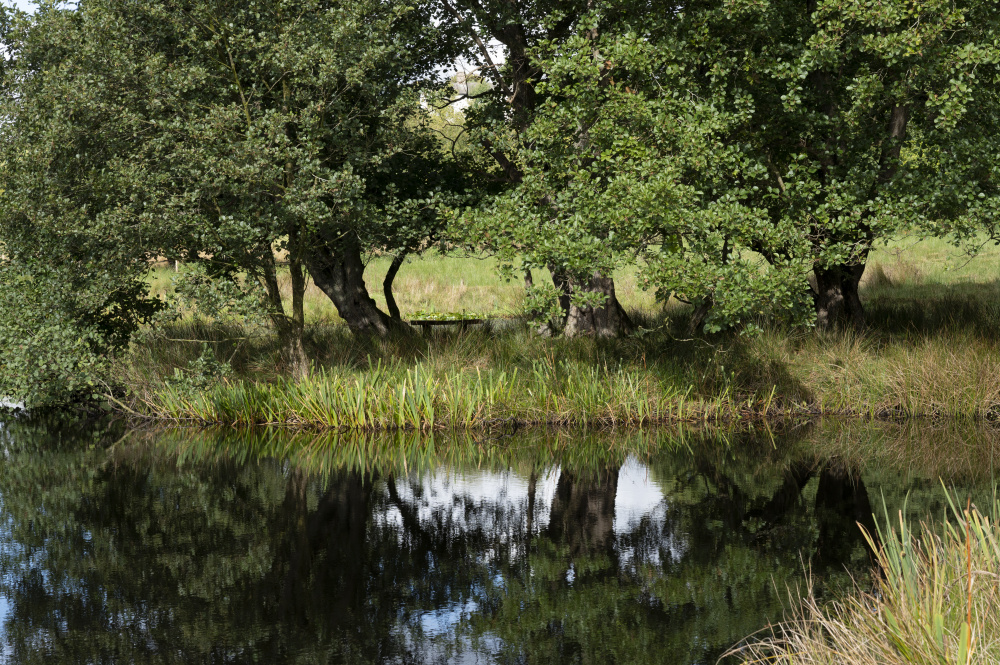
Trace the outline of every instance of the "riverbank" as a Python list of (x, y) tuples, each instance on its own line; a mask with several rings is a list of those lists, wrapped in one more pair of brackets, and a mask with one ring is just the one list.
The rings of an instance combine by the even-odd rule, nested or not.
[(700, 338), (683, 337), (684, 317), (635, 313), (642, 326), (639, 334), (615, 340), (541, 338), (524, 325), (510, 322), (504, 329), (446, 332), (394, 341), (357, 341), (340, 325), (311, 326), (306, 344), (315, 364), (309, 377), (294, 380), (286, 370), (277, 340), (235, 324), (179, 323), (152, 332), (119, 367), (124, 389), (115, 406), (149, 418), (227, 425), (276, 424), (316, 428), (384, 429), (481, 428), (501, 423), (609, 425), (701, 420), (735, 420), (794, 415), (845, 415), (869, 418), (915, 417), (996, 420), (1000, 414), (1000, 313), (984, 291), (981, 295), (945, 295), (917, 302), (887, 298), (869, 301), (869, 330), (831, 334), (771, 328), (751, 337), (732, 333)]
[[(917, 417), (974, 420), (1000, 419), (1000, 276), (995, 249), (972, 260), (942, 242), (900, 240), (874, 254), (863, 285), (867, 330), (825, 334), (756, 322), (764, 331), (754, 335), (728, 333), (691, 337), (686, 306), (675, 301), (660, 309), (627, 271), (618, 276), (620, 297), (638, 326), (635, 335), (613, 340), (542, 338), (515, 317), (522, 286), (498, 279), (490, 261), (433, 255), (405, 264), (399, 276), (399, 303), (405, 319), (430, 311), (458, 311), (476, 306), (494, 325), (388, 341), (352, 339), (325, 300), (307, 289), (306, 349), (314, 368), (308, 378), (295, 381), (277, 340), (265, 325), (190, 317), (148, 329), (115, 369), (119, 382), (109, 390), (115, 408), (150, 419), (224, 425), (275, 424), (318, 429), (485, 428), (511, 424), (610, 425), (667, 422), (752, 420), (768, 417), (827, 414), (882, 419)], [(366, 274), (375, 293), (386, 260), (374, 260)], [(160, 271), (153, 291), (167, 293), (169, 272)]]

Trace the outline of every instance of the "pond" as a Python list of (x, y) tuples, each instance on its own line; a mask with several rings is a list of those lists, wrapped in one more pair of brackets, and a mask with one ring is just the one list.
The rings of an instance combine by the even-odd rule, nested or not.
[(411, 434), (359, 437), (274, 431), (127, 430), (120, 422), (10, 418), (0, 429), (5, 459), (0, 472), (0, 639), (6, 663), (714, 663), (731, 647), (781, 616), (808, 584), (823, 598), (867, 584), (870, 551), (858, 523), (873, 530), (873, 514), (916, 521), (942, 516), (947, 502), (941, 482), (984, 508), (993, 504), (994, 459), (1000, 434), (990, 429), (915, 423), (802, 422), (735, 431), (667, 429), (609, 432), (544, 430), (473, 435)]

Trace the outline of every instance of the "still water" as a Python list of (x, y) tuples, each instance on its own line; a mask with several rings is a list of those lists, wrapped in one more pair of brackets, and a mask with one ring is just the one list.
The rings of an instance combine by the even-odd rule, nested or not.
[(382, 437), (317, 436), (276, 431), (214, 432), (187, 430), (127, 431), (121, 424), (93, 421), (16, 418), (0, 425), (0, 646), (4, 663), (715, 663), (729, 648), (776, 620), (804, 586), (808, 569), (815, 593), (826, 598), (867, 582), (871, 562), (859, 524), (874, 528), (872, 513), (916, 520), (942, 516), (946, 503), (942, 482), (983, 507), (992, 504), (994, 451), (1000, 448), (1000, 434), (988, 429), (939, 428), (931, 424), (787, 423), (776, 429), (733, 431), (671, 429), (609, 433), (535, 431), (475, 437), (404, 434)]

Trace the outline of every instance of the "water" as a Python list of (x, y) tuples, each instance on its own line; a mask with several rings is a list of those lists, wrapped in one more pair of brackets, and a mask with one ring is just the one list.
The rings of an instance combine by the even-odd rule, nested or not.
[(272, 432), (125, 431), (121, 425), (67, 420), (38, 422), (19, 417), (0, 429), (0, 626), (3, 663), (714, 663), (729, 647), (781, 617), (789, 598), (804, 587), (808, 567), (816, 593), (828, 597), (866, 582), (871, 560), (857, 521), (872, 527), (872, 512), (918, 518), (943, 514), (945, 499), (938, 477), (981, 506), (992, 502), (993, 459), (1000, 437), (991, 430), (938, 429), (929, 425), (798, 424), (747, 432), (662, 430), (624, 433), (537, 432), (477, 437), (328, 437)]

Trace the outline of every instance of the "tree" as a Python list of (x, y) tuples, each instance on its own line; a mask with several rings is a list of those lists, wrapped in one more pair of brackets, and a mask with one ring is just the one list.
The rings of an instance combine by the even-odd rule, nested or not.
[(589, 265), (606, 274), (622, 264), (638, 264), (644, 282), (665, 299), (673, 295), (696, 304), (693, 328), (707, 320), (711, 329), (746, 323), (751, 317), (786, 313), (803, 321), (809, 308), (820, 329), (865, 320), (858, 289), (870, 248), (905, 225), (922, 223), (933, 229), (980, 228), (993, 209), (992, 176), (976, 151), (993, 149), (988, 128), (996, 125), (994, 18), (988, 3), (884, 3), (872, 6), (848, 1), (755, 3), (690, 2), (651, 18), (644, 3), (596, 2), (561, 13), (555, 8), (539, 24), (561, 28), (528, 48), (533, 109), (515, 133), (508, 130), (504, 145), (513, 145), (518, 186), (494, 201), (486, 228), (509, 244), (508, 258), (522, 251), (529, 265), (546, 265), (561, 255), (571, 283), (586, 278)]
[(286, 252), (292, 277), (291, 337), (301, 337), (305, 270), (333, 303), (353, 333), (384, 335), (403, 329), (400, 322), (379, 310), (365, 288), (363, 254), (371, 248), (394, 247), (402, 227), (407, 230), (407, 242), (437, 222), (433, 215), (413, 215), (408, 225), (398, 223), (398, 212), (411, 210), (407, 202), (430, 199), (445, 185), (441, 165), (444, 155), (424, 129), (418, 102), (420, 87), (428, 82), (441, 56), (427, 45), (437, 34), (424, 12), (398, 3), (372, 1), (345, 8), (325, 1), (274, 1), (253, 3), (161, 3), (138, 9), (124, 3), (113, 8), (132, 21), (170, 26), (170, 34), (160, 41), (181, 47), (163, 52), (163, 68), (176, 83), (162, 113), (170, 119), (159, 141), (163, 147), (156, 164), (172, 164), (181, 177), (164, 199), (169, 210), (182, 209), (205, 234), (197, 249), (259, 275), (275, 311), (281, 312), (274, 274), (272, 247)]
[[(641, 8), (618, 2), (588, 12), (579, 18), (574, 35), (547, 42), (532, 52), (543, 75), (535, 89), (545, 97), (521, 137), (522, 184), (494, 202), (485, 230), (514, 240), (506, 258), (522, 253), (529, 265), (545, 265), (560, 256), (569, 287), (595, 279), (593, 269), (605, 275), (624, 265), (638, 266), (646, 285), (657, 290), (664, 301), (673, 295), (699, 304), (695, 322), (699, 325), (712, 305), (714, 325), (735, 325), (754, 315), (795, 309), (802, 298), (796, 289), (808, 267), (793, 261), (766, 271), (745, 248), (751, 243), (787, 239), (789, 229), (772, 226), (764, 211), (742, 204), (746, 186), (732, 176), (748, 166), (745, 154), (726, 139), (749, 114), (717, 90), (704, 89), (690, 72), (689, 47), (678, 35), (677, 17), (640, 18)], [(580, 305), (572, 309), (566, 325), (571, 332), (582, 318), (597, 316), (600, 304), (580, 296)], [(584, 330), (597, 322), (582, 323)]]
[[(207, 263), (210, 276), (246, 275), (263, 288), (271, 317), (299, 374), (308, 368), (302, 344), (304, 292), (308, 273), (356, 334), (386, 335), (407, 327), (378, 309), (365, 286), (363, 257), (373, 250), (414, 247), (441, 226), (433, 201), (450, 190), (455, 173), (427, 125), (418, 100), (446, 53), (428, 46), (439, 34), (423, 9), (377, 0), (343, 6), (323, 0), (263, 0), (253, 3), (164, 1), (138, 4), (117, 0), (95, 0), (67, 10), (49, 3), (34, 17), (21, 16), (8, 34), (4, 133), (8, 199), (2, 238), (12, 253), (52, 237), (89, 233), (109, 246), (89, 255), (110, 267), (119, 256), (138, 279), (152, 257), (166, 256)], [(291, 276), (291, 314), (286, 314), (277, 277), (278, 259), (287, 260)], [(56, 201), (63, 211), (39, 218), (42, 204)], [(13, 233), (18, 217), (32, 220), (31, 232)], [(145, 307), (141, 293), (134, 307)]]
[[(785, 238), (769, 238), (748, 244), (774, 267), (795, 258), (809, 261), (813, 278), (811, 293), (819, 328), (829, 328), (841, 323), (862, 326), (865, 314), (857, 290), (872, 246), (906, 224), (929, 220), (946, 225), (958, 209), (975, 201), (975, 185), (958, 195), (965, 203), (951, 209), (939, 205), (941, 177), (926, 179), (918, 175), (929, 167), (943, 169), (949, 182), (980, 159), (962, 150), (971, 135), (995, 133), (995, 92), (997, 56), (995, 7), (985, 2), (885, 2), (872, 4), (850, 0), (825, 0), (816, 2), (696, 4), (687, 18), (687, 39), (699, 45), (698, 69), (705, 87), (722, 86), (753, 109), (747, 120), (730, 139), (749, 155), (748, 166), (736, 175), (749, 185), (742, 204), (765, 210), (773, 225), (789, 231)], [(935, 160), (937, 153), (960, 159)]]
[[(488, 175), (508, 192), (518, 191), (527, 176), (523, 152), (533, 141), (524, 133), (532, 124), (548, 93), (537, 85), (545, 73), (536, 58), (538, 48), (571, 35), (590, 3), (537, 1), (514, 3), (503, 0), (440, 0), (442, 19), (466, 36), (468, 47), (464, 57), (474, 64), (474, 71), (490, 83), (491, 87), (475, 96), (478, 102), (465, 117), (471, 142), (481, 148), (495, 163)], [(525, 269), (544, 267), (550, 270), (566, 324), (566, 336), (581, 334), (615, 335), (631, 328), (631, 322), (615, 296), (613, 278), (604, 263), (573, 253), (527, 251)], [(488, 206), (471, 214), (476, 221), (470, 234), (476, 244), (499, 252), (506, 261), (512, 249), (523, 251), (530, 246), (507, 226), (505, 216)], [(535, 216), (532, 220), (543, 234), (547, 226), (561, 229), (549, 219)], [(501, 55), (491, 50), (496, 44), (500, 45)], [(550, 202), (542, 199), (540, 206), (551, 206)]]
[[(69, 54), (92, 58), (92, 44), (80, 40), (72, 16), (44, 2), (34, 20), (16, 12), (4, 14), (3, 37), (7, 55), (0, 82), (0, 113), (4, 127), (0, 135), (0, 383), (0, 394), (37, 407), (95, 393), (107, 379), (108, 357), (128, 344), (131, 334), (162, 306), (149, 296), (143, 279), (150, 257), (145, 231), (126, 222), (143, 195), (136, 182), (128, 177), (136, 127), (131, 117), (110, 104), (103, 90), (91, 86), (91, 73), (76, 66)], [(111, 71), (112, 89), (129, 80), (134, 71), (126, 67)]]

